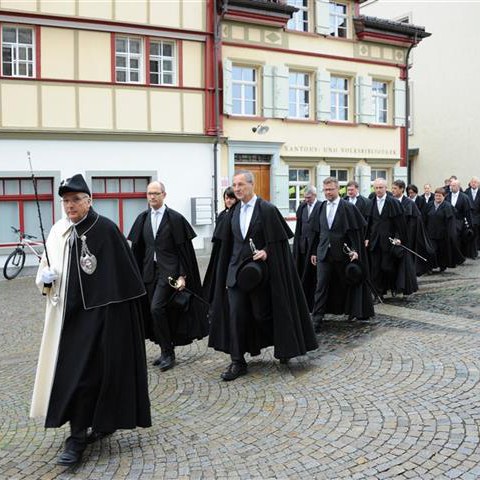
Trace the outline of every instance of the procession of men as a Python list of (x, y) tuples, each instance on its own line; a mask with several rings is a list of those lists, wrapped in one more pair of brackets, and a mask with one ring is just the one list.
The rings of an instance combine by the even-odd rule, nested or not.
[(349, 320), (367, 320), (375, 315), (374, 304), (399, 295), (407, 297), (418, 290), (417, 276), (453, 268), (478, 255), (480, 243), (480, 209), (479, 180), (475, 176), (464, 193), (456, 177), (451, 179), (448, 191), (426, 185), (421, 197), (416, 186), (397, 179), (389, 186), (384, 178), (374, 179), (371, 199), (361, 196), (358, 183), (350, 180), (343, 199), (337, 177), (325, 177), (320, 189), (326, 200), (320, 200), (315, 186), (307, 186), (297, 213), (295, 235), (276, 206), (257, 195), (254, 175), (246, 169), (233, 174), (232, 185), (235, 201), (228, 204), (215, 231), (215, 244), (203, 289), (192, 241), (196, 233), (183, 216), (165, 204), (166, 186), (157, 180), (147, 186), (148, 209), (138, 215), (126, 240), (114, 223), (94, 211), (89, 187), (80, 173), (62, 182), (59, 191), (66, 216), (52, 227), (35, 282), (46, 297), (46, 317), (32, 401), (31, 417), (45, 417), (45, 428), (57, 428), (68, 422), (71, 432), (56, 463), (69, 467), (80, 462), (87, 445), (119, 430), (151, 426), (144, 339), (152, 340), (161, 350), (152, 365), (163, 373), (176, 365), (175, 347), (208, 337), (208, 346), (230, 357), (220, 381), (229, 382), (248, 374), (248, 358), (259, 355), (263, 348), (273, 346), (273, 355), (282, 365), (319, 347), (316, 335), (322, 331), (327, 315), (340, 315)]

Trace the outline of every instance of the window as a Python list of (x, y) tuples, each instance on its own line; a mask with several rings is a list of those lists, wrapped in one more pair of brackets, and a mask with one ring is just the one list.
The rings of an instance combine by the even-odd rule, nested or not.
[(387, 177), (387, 171), (382, 169), (372, 169), (371, 172), (371, 185), (373, 185), (374, 180), (378, 178), (382, 178), (386, 180), (388, 180)]
[(349, 121), (349, 79), (342, 77), (331, 76), (331, 120), (340, 121)]
[(97, 212), (109, 218), (117, 224), (122, 232), (127, 236), (138, 214), (147, 208), (146, 191), (150, 179), (146, 177), (92, 177), (92, 196), (94, 203), (94, 207)]
[(287, 28), (292, 30), (303, 31), (308, 32), (308, 0), (288, 0), (288, 4), (298, 8), (298, 11), (293, 14), (292, 18), (288, 21)]
[(311, 179), (311, 174), (309, 169), (303, 168), (289, 168), (289, 214), (295, 214), (297, 209), (301, 202), (304, 198), (304, 193), (308, 185), (310, 185)]
[(33, 28), (6, 26), (2, 26), (1, 42), (2, 48), (2, 67), (1, 72), (3, 76), (12, 77), (22, 77), (33, 78), (35, 69), (35, 53), (34, 32)]
[[(18, 235), (11, 230), (11, 226), (18, 228), (24, 232), (41, 239), (41, 235), (38, 218), (38, 214), (33, 185), (31, 178), (0, 178), (0, 244), (9, 244), (18, 242)], [(37, 190), (43, 226), (45, 234), (48, 233), (53, 223), (53, 179), (37, 177), (36, 180)]]
[(388, 86), (387, 82), (373, 80), (372, 87), (372, 93), (374, 116), (374, 122), (377, 123), (386, 124), (388, 117)]
[(141, 38), (133, 37), (123, 37), (117, 36), (115, 40), (115, 67), (116, 81), (122, 83), (142, 83), (143, 79), (142, 70), (143, 72), (143, 46)]
[(341, 169), (331, 168), (330, 171), (330, 176), (337, 178), (339, 185), (339, 192), (340, 196), (342, 196), (346, 194), (346, 186), (348, 182), (349, 178), (349, 171), (346, 169)]
[(267, 154), (252, 154), (234, 153), (234, 163), (260, 163), (271, 164), (271, 155)]
[(149, 60), (150, 74), (150, 83), (156, 85), (172, 85), (176, 84), (175, 52), (175, 42), (159, 41), (151, 41), (150, 46), (150, 56)]
[(233, 114), (239, 115), (256, 115), (257, 107), (257, 72), (255, 68), (249, 67), (233, 66), (232, 77)]
[(330, 31), (331, 36), (343, 38), (347, 38), (347, 5), (342, 3), (330, 2), (330, 13), (329, 17)]
[(309, 118), (310, 114), (310, 83), (309, 74), (298, 72), (289, 72), (289, 112), (288, 116), (292, 118)]

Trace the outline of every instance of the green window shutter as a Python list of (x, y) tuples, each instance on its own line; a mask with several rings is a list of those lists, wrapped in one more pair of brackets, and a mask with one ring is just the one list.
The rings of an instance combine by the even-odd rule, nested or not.
[(330, 87), (331, 77), (330, 72), (323, 70), (317, 70), (316, 83), (316, 112), (317, 120), (322, 121), (326, 121), (330, 120), (331, 116), (331, 85)]
[(273, 163), (271, 166), (271, 202), (279, 209), (283, 216), (287, 216), (289, 213), (289, 170), (288, 165), (281, 162), (277, 163)]
[(329, 0), (315, 0), (315, 15), (316, 29), (316, 33), (323, 35), (330, 35), (330, 4)]
[(396, 79), (394, 85), (394, 125), (397, 126), (402, 127), (406, 126), (406, 83), (404, 80)]
[(276, 118), (286, 118), (288, 115), (289, 87), (289, 68), (282, 65), (280, 66), (274, 66), (274, 109), (273, 116)]
[(356, 115), (358, 123), (367, 123), (365, 124), (373, 123), (374, 119), (373, 101), (372, 92), (372, 78), (369, 76), (358, 76), (356, 79), (355, 89), (356, 87)]
[(274, 111), (274, 67), (270, 65), (264, 65), (263, 68), (263, 117), (273, 117)]
[(229, 59), (224, 59), (223, 62), (223, 113), (232, 115), (233, 111), (233, 107), (232, 84), (232, 63)]

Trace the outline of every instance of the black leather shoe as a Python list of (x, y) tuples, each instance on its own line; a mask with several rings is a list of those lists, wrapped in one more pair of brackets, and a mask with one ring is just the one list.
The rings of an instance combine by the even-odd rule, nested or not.
[(80, 443), (75, 441), (71, 441), (67, 440), (65, 449), (59, 457), (58, 456), (57, 463), (58, 465), (67, 466), (71, 466), (79, 463), (82, 457), (84, 451), (86, 447), (86, 443)]
[(162, 363), (163, 357), (161, 354), (160, 356), (155, 359), (152, 363), (152, 365), (156, 366), (160, 365), (161, 361)]
[(324, 320), (324, 316), (322, 315), (317, 315), (312, 317), (313, 325), (315, 333), (320, 333), (321, 330), (321, 326)]
[(108, 436), (114, 434), (115, 430), (107, 432), (102, 432), (94, 430), (93, 430), (87, 435), (86, 439), (88, 444), (90, 444), (100, 440)]
[(229, 366), (226, 370), (226, 371), (221, 374), (221, 378), (225, 381), (231, 381), (247, 373), (247, 365), (245, 364), (240, 363), (236, 362), (232, 362)]
[(159, 365), (161, 371), (166, 371), (172, 368), (175, 364), (175, 360), (173, 355), (169, 355), (164, 357), (163, 358)]

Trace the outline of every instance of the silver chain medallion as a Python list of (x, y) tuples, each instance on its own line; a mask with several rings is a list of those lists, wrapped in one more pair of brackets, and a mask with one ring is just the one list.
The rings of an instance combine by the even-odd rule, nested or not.
[(93, 274), (95, 272), (97, 265), (97, 260), (95, 256), (90, 252), (86, 243), (86, 235), (81, 235), (80, 240), (82, 241), (80, 259), (80, 266), (85, 273), (89, 275)]

